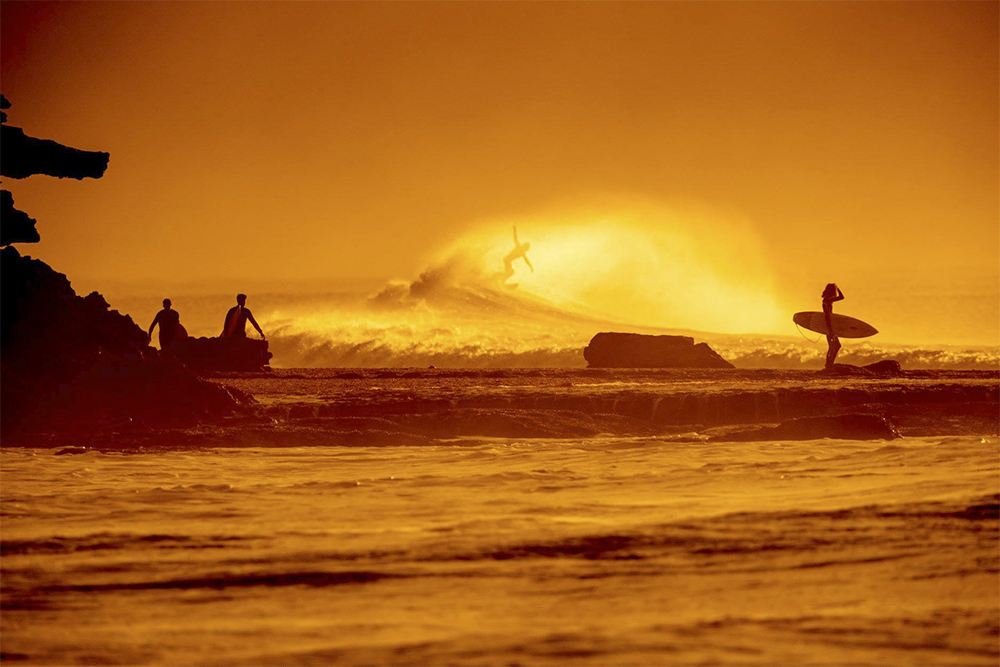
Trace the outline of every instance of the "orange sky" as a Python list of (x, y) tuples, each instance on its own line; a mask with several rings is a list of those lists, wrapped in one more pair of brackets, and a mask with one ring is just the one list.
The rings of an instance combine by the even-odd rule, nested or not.
[[(432, 254), (475, 227), (510, 219), (529, 221), (611, 198), (704, 209), (751, 224), (759, 252), (770, 266), (782, 300), (814, 310), (822, 284), (836, 279), (850, 296), (911, 296), (914, 319), (921, 317), (919, 294), (935, 294), (937, 314), (954, 294), (996, 294), (1000, 285), (1000, 60), (998, 2), (786, 3), (264, 3), (40, 3), (3, 1), (2, 12), (2, 88), (11, 101), (10, 122), (37, 136), (112, 154), (109, 169), (101, 181), (4, 180), (19, 207), (38, 219), (42, 243), (21, 248), (67, 273), (83, 290), (100, 289), (102, 281), (243, 283), (412, 278)], [(997, 342), (996, 307), (962, 313), (964, 338)], [(732, 240), (716, 229), (703, 247)]]

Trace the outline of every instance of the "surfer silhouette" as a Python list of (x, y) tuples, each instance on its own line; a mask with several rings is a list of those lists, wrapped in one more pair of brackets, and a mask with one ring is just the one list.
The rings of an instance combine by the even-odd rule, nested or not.
[(245, 305), (247, 299), (246, 295), (241, 293), (237, 295), (237, 305), (230, 309), (227, 313), (224, 326), (221, 337), (226, 338), (246, 338), (245, 326), (248, 320), (264, 340), (266, 337), (253, 316), (251, 312)]
[(527, 258), (526, 253), (530, 246), (529, 242), (521, 243), (519, 242), (515, 225), (513, 228), (514, 249), (507, 254), (503, 260), (504, 265), (503, 280), (505, 282), (514, 275), (513, 262), (520, 258), (528, 265), (529, 269), (533, 272), (533, 267), (529, 259)]
[(843, 293), (835, 283), (830, 283), (825, 288), (822, 295), (823, 305), (823, 311), (827, 332), (828, 351), (826, 359), (826, 368), (829, 369), (833, 367), (836, 358), (841, 348), (841, 344), (838, 337), (834, 332), (831, 319), (833, 307), (833, 303), (845, 299)]
[(159, 325), (159, 343), (161, 351), (167, 354), (172, 354), (173, 343), (187, 337), (187, 333), (179, 320), (179, 313), (172, 309), (171, 299), (167, 298), (162, 301), (163, 309), (157, 313), (147, 332), (147, 342), (151, 342), (154, 328)]

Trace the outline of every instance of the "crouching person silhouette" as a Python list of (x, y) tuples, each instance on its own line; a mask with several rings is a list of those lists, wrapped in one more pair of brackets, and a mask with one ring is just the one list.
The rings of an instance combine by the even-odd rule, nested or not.
[(147, 343), (151, 342), (154, 328), (159, 325), (159, 344), (161, 352), (167, 355), (173, 355), (176, 351), (177, 343), (187, 337), (187, 333), (179, 319), (179, 313), (172, 309), (171, 299), (167, 298), (162, 301), (163, 309), (157, 313), (147, 332)]

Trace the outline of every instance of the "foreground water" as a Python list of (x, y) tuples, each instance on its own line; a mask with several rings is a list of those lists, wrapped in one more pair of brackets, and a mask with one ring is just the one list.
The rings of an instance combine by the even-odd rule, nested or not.
[[(417, 445), (260, 447), (244, 440), (225, 447), (114, 449), (59, 455), (59, 448), (5, 448), (0, 454), (0, 510), (2, 514), (2, 647), (4, 663), (44, 664), (997, 664), (1000, 603), (998, 499), (1000, 484), (996, 430), (973, 434), (914, 435), (895, 441), (822, 440), (734, 442), (613, 434), (551, 438), (486, 437), (422, 440)], [(260, 394), (272, 410), (315, 403), (326, 386), (325, 405), (345, 400), (332, 381), (287, 377)]]

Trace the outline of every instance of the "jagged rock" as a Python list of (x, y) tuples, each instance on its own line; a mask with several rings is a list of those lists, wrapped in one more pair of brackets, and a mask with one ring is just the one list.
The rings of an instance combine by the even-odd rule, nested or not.
[(583, 352), (590, 368), (734, 368), (732, 364), (721, 357), (705, 343), (694, 344), (692, 337), (662, 335), (656, 336), (628, 333), (617, 333), (603, 332), (594, 336)]
[(863, 368), (876, 375), (897, 376), (901, 375), (902, 371), (900, 363), (895, 360), (885, 360), (866, 365)]
[(12, 193), (3, 189), (0, 193), (0, 246), (6, 246), (12, 243), (35, 243), (39, 241), (40, 237), (35, 227), (36, 221), (25, 213), (15, 208)]
[(21, 256), (12, 246), (0, 250), (0, 382), (3, 387), (0, 420), (4, 442), (12, 434), (31, 431), (52, 431), (83, 425), (93, 426), (123, 423), (154, 425), (185, 424), (242, 410), (249, 400), (215, 384), (204, 382), (176, 361), (158, 360), (154, 350), (146, 345), (146, 333), (127, 316), (112, 310), (103, 297), (95, 292), (85, 297), (77, 296), (66, 277), (39, 260)]
[[(0, 129), (0, 175), (17, 179), (25, 178), (35, 174), (41, 174), (59, 177), (84, 178), (100, 178), (108, 166), (109, 154), (104, 152), (83, 151), (62, 145), (54, 141), (37, 139), (28, 136), (19, 128), (1, 124)], [(21, 242), (38, 242), (40, 238), (35, 226), (36, 221), (25, 213), (14, 208), (12, 193), (3, 190), (0, 205), (0, 246)], [(5, 96), (0, 95), (0, 108), (8, 109), (11, 105)], [(7, 114), (1, 112), (0, 123), (7, 123)]]
[(254, 403), (253, 399), (239, 390), (203, 380), (176, 360), (165, 358), (125, 358), (103, 360), (75, 378), (54, 401), (65, 424), (71, 426), (102, 426), (125, 425), (132, 427), (185, 427), (233, 414)]
[(22, 256), (12, 246), (0, 250), (0, 343), (4, 370), (32, 372), (40, 370), (63, 379), (74, 375), (95, 362), (100, 355), (129, 356), (141, 357), (151, 350), (147, 347), (145, 333), (126, 315), (110, 310), (106, 301), (96, 292), (83, 299), (77, 295), (65, 275), (56, 272), (42, 261)]
[[(188, 425), (243, 410), (253, 399), (226, 387), (203, 381), (175, 359), (157, 359), (155, 351), (146, 344), (146, 333), (128, 317), (112, 310), (104, 298), (95, 291), (83, 299), (75, 293), (65, 275), (56, 272), (43, 262), (24, 257), (9, 245), (0, 251), (0, 378), (3, 388), (0, 416), (3, 442), (30, 432), (51, 433), (73, 428), (75, 434), (90, 433), (99, 427)], [(52, 141), (28, 137), (21, 129), (0, 124), (0, 175), (21, 179), (34, 174), (76, 178), (101, 178), (108, 165), (109, 153), (76, 150)], [(13, 208), (12, 194), (2, 191), (2, 245), (20, 241), (38, 241), (33, 219)], [(0, 108), (10, 108), (10, 101), (0, 95)]]
[(107, 152), (84, 151), (65, 146), (54, 141), (34, 138), (26, 135), (21, 128), (0, 124), (0, 145), (2, 145), (2, 162), (0, 162), (0, 175), (11, 178), (20, 179), (36, 174), (40, 174), (63, 178), (100, 178), (108, 167), (109, 156)]
[(205, 371), (222, 371), (257, 372), (269, 369), (269, 361), (272, 355), (268, 350), (268, 341), (246, 338), (224, 338), (204, 337), (194, 338), (190, 337), (175, 343), (175, 353), (178, 359), (191, 369)]

